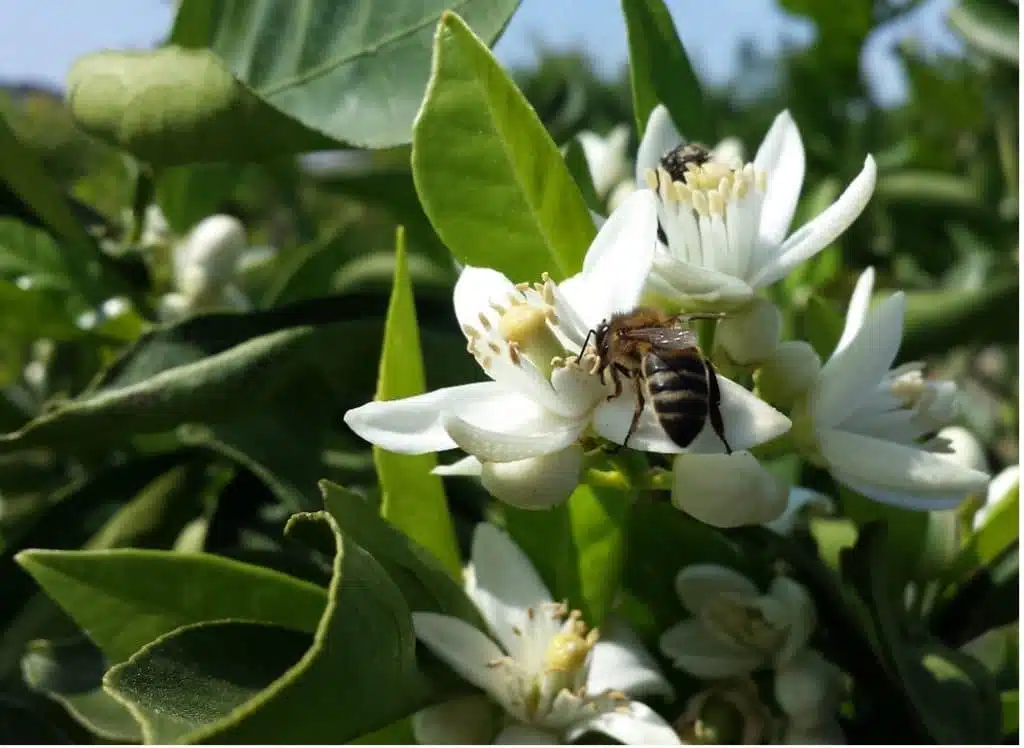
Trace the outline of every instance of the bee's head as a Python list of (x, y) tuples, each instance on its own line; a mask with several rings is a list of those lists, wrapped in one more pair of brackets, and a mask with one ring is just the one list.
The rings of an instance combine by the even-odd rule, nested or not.
[(609, 343), (609, 332), (610, 328), (607, 320), (603, 320), (594, 331), (595, 346), (602, 357), (606, 353)]

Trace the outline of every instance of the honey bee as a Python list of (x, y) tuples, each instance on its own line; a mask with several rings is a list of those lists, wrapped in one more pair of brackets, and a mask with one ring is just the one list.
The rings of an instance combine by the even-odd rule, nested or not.
[(698, 143), (681, 145), (665, 153), (660, 160), (660, 165), (670, 176), (673, 181), (683, 181), (690, 164), (701, 166), (711, 160), (711, 151), (705, 146)]
[(615, 390), (609, 401), (623, 392), (622, 377), (634, 380), (637, 403), (630, 427), (623, 442), (624, 447), (635, 432), (646, 401), (650, 401), (659, 423), (672, 441), (682, 447), (689, 446), (710, 418), (712, 427), (730, 455), (732, 451), (725, 437), (720, 405), (721, 396), (714, 368), (701, 350), (694, 332), (677, 324), (695, 318), (722, 318), (721, 314), (669, 315), (658, 310), (640, 307), (630, 312), (616, 314), (588, 333), (583, 348), (584, 352), (592, 335), (598, 358), (596, 372), (604, 385), (605, 371), (609, 371)]

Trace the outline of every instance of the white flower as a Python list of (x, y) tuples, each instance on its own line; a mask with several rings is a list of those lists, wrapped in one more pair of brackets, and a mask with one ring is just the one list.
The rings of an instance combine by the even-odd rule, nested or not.
[(824, 514), (832, 514), (835, 510), (834, 501), (828, 496), (804, 487), (795, 486), (790, 489), (787, 500), (786, 507), (782, 515), (771, 521), (764, 523), (764, 526), (781, 535), (789, 535), (797, 525), (806, 522), (809, 515)]
[(247, 310), (252, 307), (250, 301), (234, 282), (239, 271), (255, 262), (264, 261), (269, 256), (266, 248), (248, 249), (245, 227), (239, 220), (229, 215), (214, 215), (201, 220), (172, 250), (172, 264), (174, 291), (166, 294), (160, 299), (160, 311), (162, 318), (172, 320), (200, 311), (219, 309)]
[(664, 155), (684, 142), (661, 104), (651, 113), (636, 160), (637, 184), (647, 184), (659, 197), (659, 220), (668, 245), (656, 254), (651, 289), (670, 298), (679, 299), (684, 306), (701, 306), (724, 310), (734, 309), (750, 301), (758, 289), (774, 283), (832, 242), (860, 215), (874, 189), (876, 173), (874, 160), (868, 156), (861, 172), (833, 205), (795, 232), (786, 237), (800, 196), (804, 174), (804, 150), (798, 129), (786, 110), (776, 117), (751, 164), (724, 163), (714, 158), (700, 167), (691, 165), (685, 174), (669, 174), (660, 163)]
[(170, 239), (171, 234), (169, 224), (161, 208), (156, 204), (150, 204), (145, 211), (140, 235), (139, 244), (143, 247), (149, 247), (162, 244)]
[(602, 137), (591, 131), (583, 131), (577, 134), (585, 158), (596, 194), (603, 200), (622, 182), (631, 180), (631, 166), (626, 151), (629, 141), (629, 127), (621, 123), (612, 129), (606, 136)]
[[(467, 576), (467, 592), (490, 627), (493, 639), (461, 619), (434, 613), (412, 613), (418, 638), (463, 678), (479, 688), (503, 709), (506, 725), (494, 742), (568, 742), (594, 730), (626, 743), (679, 744), (675, 731), (652, 710), (628, 697), (650, 694), (672, 697), (672, 688), (626, 626), (617, 623), (604, 639), (594, 630), (588, 631), (578, 614), (555, 602), (525, 555), (501, 530), (485, 523), (478, 525), (473, 539), (472, 565)], [(433, 707), (415, 719), (412, 725), (429, 726), (428, 733), (416, 732), (419, 743), (464, 743), (466, 720), (478, 726), (489, 724), (486, 714), (476, 717), (468, 711), (488, 709), (480, 700), (462, 701), (446, 735), (444, 717), (437, 709), (453, 710), (450, 706)], [(495, 738), (476, 734), (478, 740)]]
[(950, 382), (931, 382), (921, 377), (921, 364), (908, 364), (890, 370), (898, 351), (903, 327), (904, 295), (897, 292), (868, 312), (874, 277), (871, 267), (860, 276), (848, 308), (844, 330), (834, 352), (819, 373), (816, 383), (794, 409), (794, 435), (806, 454), (826, 466), (837, 481), (877, 501), (912, 509), (931, 510), (953, 508), (967, 495), (986, 486), (988, 476), (933, 451), (944, 446), (938, 442), (920, 443), (953, 417), (952, 398), (956, 389)]
[(683, 606), (694, 616), (666, 630), (660, 638), (660, 649), (677, 667), (701, 678), (722, 678), (747, 674), (764, 667), (784, 668), (804, 648), (815, 626), (816, 616), (811, 597), (800, 584), (784, 576), (775, 577), (767, 593), (763, 593), (746, 577), (728, 568), (713, 564), (699, 564), (686, 567), (676, 577), (676, 589)]
[(767, 401), (778, 407), (789, 409), (799, 396), (804, 394), (816, 380), (821, 368), (821, 359), (810, 344), (805, 341), (794, 340), (780, 343), (773, 353), (755, 374), (758, 393)]
[(972, 526), (975, 531), (982, 526), (995, 507), (1004, 501), (1016, 496), (1019, 490), (1020, 473), (1019, 464), (1007, 467), (995, 476), (988, 484), (984, 505), (979, 508), (972, 518)]
[(720, 351), (733, 363), (742, 366), (750, 366), (769, 360), (775, 352), (779, 344), (782, 326), (782, 315), (777, 306), (766, 299), (755, 298), (741, 310), (727, 317), (719, 322), (715, 331), (714, 346), (716, 354)]
[(500, 499), (522, 506), (543, 507), (562, 502), (577, 484), (582, 452), (577, 440), (590, 423), (594, 410), (606, 407), (607, 389), (586, 367), (576, 366), (573, 359), (585, 340), (589, 327), (615, 312), (635, 306), (650, 266), (653, 244), (641, 238), (655, 234), (656, 216), (653, 199), (639, 192), (611, 216), (602, 227), (585, 258), (583, 272), (558, 286), (548, 280), (532, 289), (524, 283), (517, 287), (499, 271), (465, 266), (454, 288), (454, 311), (468, 342), (470, 351), (492, 381), (451, 387), (396, 401), (368, 403), (345, 414), (345, 422), (364, 439), (394, 452), (421, 453), (460, 448), (471, 457), (438, 471), (442, 474), (482, 475), (486, 486)]
[[(452, 387), (401, 400), (368, 403), (345, 414), (345, 423), (364, 439), (394, 452), (421, 453), (460, 448), (470, 457), (437, 470), (440, 474), (478, 475), (497, 498), (522, 506), (544, 508), (565, 500), (577, 483), (582, 454), (578, 439), (591, 425), (600, 436), (622, 444), (635, 411), (635, 389), (626, 386), (621, 396), (608, 401), (611, 382), (604, 386), (592, 372), (594, 362), (585, 355), (583, 366), (574, 362), (591, 330), (615, 313), (635, 308), (650, 268), (656, 225), (655, 200), (648, 191), (636, 192), (603, 224), (585, 258), (582, 272), (557, 285), (549, 280), (538, 286), (516, 285), (495, 270), (465, 267), (453, 291), (455, 314), (469, 342), (469, 348), (492, 381)], [(746, 449), (787, 431), (790, 421), (737, 384), (719, 376), (724, 427), (733, 449)], [(721, 452), (725, 450), (709, 424), (686, 450), (671, 441), (648, 406), (628, 444), (632, 448), (660, 452)]]
[(985, 472), (989, 472), (989, 464), (984, 452), (984, 448), (977, 437), (969, 430), (961, 426), (954, 425), (942, 428), (938, 432), (936, 438), (945, 442), (949, 450), (946, 456), (964, 466)]

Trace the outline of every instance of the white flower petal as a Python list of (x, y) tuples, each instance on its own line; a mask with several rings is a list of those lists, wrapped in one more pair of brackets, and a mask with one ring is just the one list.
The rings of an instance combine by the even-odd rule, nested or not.
[(455, 445), (484, 462), (512, 462), (540, 456), (561, 450), (576, 441), (586, 424), (584, 420), (565, 419), (550, 413), (544, 413), (528, 422), (515, 424), (504, 424), (499, 421), (491, 421), (498, 426), (506, 426), (505, 432), (479, 426), (460, 416), (446, 412), (441, 418), (444, 429), (451, 438)]
[(782, 313), (775, 304), (763, 298), (755, 298), (743, 310), (720, 321), (716, 329), (714, 344), (715, 348), (723, 350), (732, 362), (745, 366), (765, 361), (771, 357), (778, 346), (782, 327)]
[[(720, 411), (722, 415), (725, 437), (733, 451), (744, 450), (768, 441), (788, 431), (791, 426), (790, 420), (741, 386), (718, 374), (718, 382), (721, 395)], [(705, 454), (724, 453), (725, 447), (708, 419), (702, 430), (687, 448), (681, 447), (671, 440), (658, 423), (649, 403), (641, 415), (636, 432), (630, 437), (628, 446), (633, 449), (661, 453), (684, 453)], [(593, 427), (601, 436), (621, 445), (628, 431), (636, 404), (633, 388), (626, 382), (622, 396), (599, 405), (593, 415)]]
[(944, 457), (913, 447), (834, 429), (819, 431), (819, 447), (822, 455), (829, 464), (830, 471), (839, 481), (855, 483), (851, 487), (881, 501), (908, 508), (948, 509), (957, 496), (962, 500), (968, 493), (984, 490), (989, 476), (978, 471), (963, 467)]
[(514, 629), (525, 630), (529, 609), (551, 602), (551, 595), (527, 556), (504, 531), (487, 522), (482, 522), (475, 527), (471, 551), (473, 584), (467, 586), (467, 592), (508, 654), (519, 658), (521, 637), (515, 634)]
[(473, 456), (469, 456), (446, 465), (439, 465), (432, 469), (432, 474), (443, 476), (459, 476), (468, 477), (479, 476), (481, 472), (482, 466), (479, 460)]
[(817, 652), (805, 647), (784, 666), (777, 669), (775, 676), (775, 696), (784, 713), (789, 717), (805, 723), (817, 722), (833, 717), (832, 711), (836, 705), (835, 695), (837, 674), (834, 666), (829, 663)]
[(447, 410), (459, 407), (469, 408), (506, 394), (501, 386), (493, 382), (481, 382), (435, 390), (418, 396), (390, 401), (372, 401), (345, 413), (344, 422), (361, 438), (390, 451), (409, 454), (418, 454), (453, 449), (456, 445), (442, 426), (442, 414)]
[(776, 657), (776, 663), (781, 666), (803, 649), (814, 630), (817, 620), (813, 600), (807, 590), (801, 585), (788, 577), (780, 576), (772, 581), (768, 594), (780, 603), (789, 620), (786, 641)]
[(494, 740), (493, 744), (528, 745), (532, 744), (541, 745), (556, 745), (560, 743), (556, 734), (532, 726), (521, 724), (512, 724), (502, 730)]
[(759, 524), (776, 519), (785, 509), (788, 491), (785, 483), (765, 468), (748, 452), (734, 452), (730, 455), (720, 454), (682, 454), (675, 458), (673, 469), (672, 503), (679, 509), (707, 524), (721, 528), (729, 528)]
[(715, 564), (692, 564), (682, 569), (677, 575), (675, 581), (675, 590), (682, 604), (691, 614), (696, 615), (709, 602), (722, 595), (737, 598), (756, 598), (761, 594), (754, 583), (745, 576), (727, 567)]
[(1020, 476), (1020, 469), (1019, 464), (1009, 466), (996, 475), (989, 484), (986, 495), (986, 503), (994, 503), (1000, 501), (1006, 497), (1014, 487), (1019, 486)]
[(498, 669), (487, 665), (505, 655), (495, 642), (479, 630), (459, 618), (428, 612), (412, 612), (412, 620), (417, 637), (436, 655), (452, 668), (463, 679), (483, 690), (499, 701), (505, 697), (507, 674)]
[(595, 328), (603, 320), (617, 312), (629, 311), (636, 307), (650, 271), (657, 239), (657, 200), (650, 190), (640, 190), (630, 195), (611, 215), (598, 232), (584, 259), (582, 272), (575, 284), (568, 287), (563, 282), (562, 291), (569, 299), (582, 322), (589, 328)]
[(646, 124), (636, 157), (635, 179), (637, 186), (646, 184), (646, 171), (657, 167), (661, 159), (666, 153), (682, 144), (683, 139), (672, 120), (667, 108), (662, 104), (658, 104), (651, 113)]
[(805, 261), (827, 246), (848, 228), (864, 209), (874, 190), (876, 178), (876, 167), (873, 158), (869, 155), (861, 172), (838, 199), (828, 208), (794, 233), (783, 243), (775, 260), (761, 268), (751, 280), (751, 284), (757, 287), (767, 286), (784, 277), (797, 265)]
[(898, 291), (869, 312), (862, 328), (845, 349), (832, 355), (821, 370), (818, 383), (812, 395), (812, 417), (817, 428), (831, 427), (839, 424), (856, 410), (878, 387), (890, 368), (899, 348), (902, 334), (904, 310), (904, 295)]
[(658, 694), (668, 699), (674, 699), (674, 689), (661, 672), (656, 662), (630, 627), (618, 616), (612, 614), (607, 617), (601, 630), (601, 637), (592, 652), (586, 687), (589, 694), (600, 694), (610, 690), (619, 691), (635, 698)]
[(477, 692), (422, 709), (412, 716), (411, 725), (414, 737), (417, 743), (423, 745), (477, 745), (490, 743), (496, 728), (495, 711), (487, 697)]
[(567, 731), (566, 739), (571, 741), (581, 737), (588, 732), (595, 731), (609, 736), (623, 744), (642, 745), (678, 745), (682, 742), (673, 728), (653, 710), (640, 702), (633, 701), (628, 703), (623, 711), (616, 710), (600, 713), (574, 725)]
[(496, 498), (517, 508), (540, 510), (549, 509), (566, 501), (579, 484), (583, 463), (583, 449), (577, 442), (563, 449), (537, 457), (508, 462), (483, 462), (480, 475), (483, 486)]
[(871, 300), (875, 277), (874, 267), (868, 267), (859, 276), (847, 306), (843, 331), (830, 357), (831, 358), (844, 351), (857, 336), (864, 325), (866, 320)]
[(754, 168), (767, 174), (766, 189), (762, 204), (761, 219), (758, 233), (760, 245), (773, 248), (779, 246), (785, 238), (798, 203), (804, 177), (805, 165), (804, 149), (798, 128), (787, 109), (777, 116), (755, 155)]
[(687, 620), (675, 625), (664, 632), (660, 638), (659, 645), (664, 655), (672, 661), (675, 666), (700, 678), (725, 678), (750, 673), (763, 663), (760, 655), (729, 644), (717, 636), (696, 620)]
[(723, 311), (743, 305), (753, 297), (754, 291), (747, 283), (730, 275), (682, 261), (665, 251), (657, 251), (654, 255), (652, 275), (673, 290), (673, 296), (680, 296), (685, 300), (707, 305), (712, 305)]
[(835, 506), (832, 498), (826, 495), (806, 488), (795, 486), (789, 490), (786, 508), (781, 516), (774, 520), (764, 523), (764, 526), (781, 535), (788, 535), (792, 532), (799, 521), (810, 510), (814, 510), (824, 513), (834, 513)]
[(742, 168), (745, 160), (743, 143), (738, 137), (732, 136), (728, 136), (719, 142), (711, 151), (711, 155), (713, 160), (724, 164), (733, 168)]
[(513, 283), (503, 274), (493, 269), (470, 266), (465, 266), (460, 273), (453, 290), (453, 304), (456, 317), (461, 328), (469, 327), (478, 329), (481, 327), (480, 314), (493, 315), (495, 311), (490, 307), (491, 302), (506, 304), (509, 295), (517, 293)]

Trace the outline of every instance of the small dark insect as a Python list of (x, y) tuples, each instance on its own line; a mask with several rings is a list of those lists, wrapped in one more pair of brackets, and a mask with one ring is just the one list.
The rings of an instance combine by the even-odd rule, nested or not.
[(645, 404), (649, 399), (659, 423), (673, 442), (682, 447), (688, 446), (700, 432), (708, 419), (730, 455), (732, 451), (725, 437), (720, 405), (721, 397), (714, 369), (699, 347), (695, 333), (677, 324), (695, 318), (721, 318), (721, 314), (668, 315), (658, 310), (642, 307), (629, 312), (614, 315), (587, 334), (584, 350), (592, 335), (598, 358), (597, 372), (604, 384), (604, 371), (609, 370), (615, 390), (608, 400), (621, 395), (623, 388), (621, 376), (634, 380), (637, 402), (630, 427), (623, 442), (624, 447), (636, 429)]
[(711, 151), (703, 145), (696, 143), (689, 144), (681, 145), (665, 153), (660, 160), (660, 164), (670, 176), (673, 181), (685, 181), (684, 177), (687, 173), (689, 164), (700, 166), (711, 160)]

